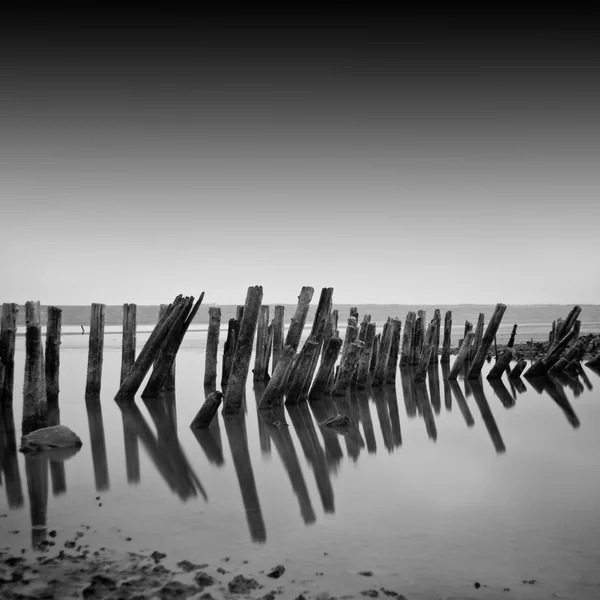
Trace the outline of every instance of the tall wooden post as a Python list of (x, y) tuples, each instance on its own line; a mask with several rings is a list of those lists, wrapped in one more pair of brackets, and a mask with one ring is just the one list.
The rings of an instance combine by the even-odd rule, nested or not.
[(265, 381), (267, 375), (269, 356), (267, 355), (269, 319), (270, 307), (267, 305), (261, 305), (257, 326), (256, 337), (256, 346), (253, 376), (253, 381)]
[(448, 377), (449, 380), (453, 380), (457, 379), (459, 373), (462, 366), (467, 359), (469, 353), (469, 349), (473, 339), (474, 333), (471, 331), (466, 334), (466, 336), (461, 345), (457, 356), (450, 370)]
[(89, 340), (87, 377), (85, 393), (86, 397), (91, 396), (95, 397), (100, 396), (102, 371), (104, 338), (105, 308), (104, 304), (93, 303), (91, 309), (91, 316)]
[(224, 344), (221, 386), (227, 386), (228, 381), (236, 343), (236, 334), (237, 328), (236, 323), (237, 323), (235, 318), (230, 318), (228, 324), (228, 331), (226, 340)]
[(62, 310), (53, 306), (49, 306), (47, 310), (47, 324), (46, 335), (45, 358), (45, 371), (47, 402), (57, 404), (59, 393), (60, 346), (61, 342), (61, 332)]
[(469, 354), (469, 359), (473, 360), (478, 350), (482, 340), (484, 328), (485, 317), (484, 313), (479, 313), (477, 324), (475, 330), (475, 334), (471, 346)]
[(122, 359), (121, 366), (120, 383), (122, 383), (132, 367), (135, 361), (136, 345), (137, 308), (136, 304), (123, 304), (122, 327)]
[(441, 319), (441, 313), (439, 309), (435, 309), (433, 322), (434, 324), (434, 329), (432, 346), (432, 350), (430, 358), (430, 364), (437, 364), (438, 360), (439, 346), (440, 339)]
[(284, 345), (284, 313), (285, 307), (282, 305), (276, 305), (275, 309), (273, 325), (273, 340), (272, 363), (271, 373), (273, 373), (283, 351)]
[(207, 335), (207, 343), (205, 357), (205, 361), (204, 386), (215, 385), (217, 377), (218, 349), (220, 331), (221, 315), (221, 307), (210, 306), (208, 310), (209, 316), (209, 321)]
[(290, 324), (286, 337), (284, 345), (291, 345), (296, 352), (297, 350), (301, 339), (309, 308), (314, 292), (314, 288), (307, 286), (303, 286), (299, 296), (296, 310)]
[(450, 360), (451, 344), (452, 322), (452, 311), (446, 311), (445, 315), (444, 324), (444, 333), (442, 346), (441, 363), (448, 363)]
[(506, 305), (504, 304), (498, 303), (489, 322), (477, 353), (471, 365), (471, 367), (468, 373), (468, 378), (472, 379), (479, 377), (489, 349), (494, 340), (496, 334), (502, 320), (503, 315), (506, 309)]
[(406, 317), (401, 350), (400, 365), (402, 367), (410, 364), (412, 343), (413, 339), (416, 316), (416, 312), (409, 311)]
[(13, 398), (14, 378), (14, 364), (15, 344), (17, 328), (18, 305), (14, 303), (4, 303), (2, 307), (2, 317), (0, 327), (0, 362), (4, 367), (4, 382), (2, 388), (0, 388), (0, 405), (12, 405)]
[(400, 319), (396, 318), (391, 322), (392, 330), (392, 335), (388, 361), (386, 371), (386, 377), (385, 379), (386, 383), (395, 383), (397, 374), (399, 351), (400, 347), (401, 329), (402, 323)]

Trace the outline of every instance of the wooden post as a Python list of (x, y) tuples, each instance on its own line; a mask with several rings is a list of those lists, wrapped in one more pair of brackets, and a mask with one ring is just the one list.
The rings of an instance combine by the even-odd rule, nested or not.
[(548, 372), (550, 373), (548, 374), (554, 375), (558, 373), (560, 373), (565, 370), (568, 364), (569, 366), (569, 361), (566, 357), (565, 355), (558, 360)]
[(408, 365), (413, 365), (418, 364), (421, 350), (422, 346), (422, 324), (421, 317), (417, 317), (414, 324), (413, 333), (411, 344), (410, 356)]
[(433, 322), (434, 324), (434, 334), (432, 346), (432, 350), (430, 358), (430, 364), (437, 364), (438, 360), (439, 346), (440, 339), (441, 319), (441, 313), (439, 309), (435, 309)]
[(550, 332), (549, 331), (548, 341), (550, 345), (554, 342), (555, 337), (556, 333), (556, 320), (552, 321), (552, 326)]
[(320, 346), (316, 341), (308, 339), (302, 348), (299, 354), (298, 359), (295, 364), (295, 371), (289, 380), (289, 388), (286, 395), (286, 404), (294, 404), (299, 401), (301, 392), (305, 385), (306, 378), (309, 376), (310, 370), (314, 357), (319, 354)]
[(474, 359), (481, 344), (483, 335), (485, 317), (484, 313), (479, 313), (477, 324), (475, 329), (475, 333), (469, 354), (469, 359), (472, 360)]
[(137, 309), (136, 304), (124, 304), (122, 318), (122, 355), (120, 381), (122, 384), (132, 367), (135, 361), (136, 345), (136, 332), (137, 318), (136, 320)]
[(581, 325), (581, 321), (579, 320), (580, 319), (576, 320), (574, 324), (573, 329), (575, 332), (575, 334), (571, 343), (572, 345), (576, 344), (579, 338)]
[(499, 327), (506, 308), (505, 304), (498, 303), (489, 322), (476, 355), (472, 363), (467, 376), (471, 379), (479, 377), (482, 368), (486, 358), (487, 353), (493, 342), (497, 331)]
[(248, 287), (246, 300), (240, 325), (239, 337), (237, 342), (227, 389), (224, 397), (222, 414), (227, 415), (239, 414), (242, 410), (242, 403), (249, 367), (256, 327), (263, 295), (262, 286)]
[[(164, 386), (163, 386), (165, 390), (175, 391), (176, 382), (176, 359), (174, 358), (170, 368), (165, 378)], [(160, 352), (154, 363), (155, 369), (164, 359), (164, 347)], [(161, 304), (159, 308), (159, 320), (167, 309), (169, 305)]]
[(369, 371), (374, 371), (378, 361), (380, 341), (381, 339), (381, 333), (377, 333), (373, 340), (373, 346), (371, 358), (371, 362), (369, 366)]
[(14, 303), (4, 303), (2, 307), (2, 317), (0, 327), (0, 362), (4, 367), (4, 383), (2, 388), (0, 388), (0, 405), (12, 405), (13, 398), (14, 378), (14, 364), (15, 344), (17, 328), (18, 305)]
[(368, 322), (367, 325), (363, 348), (359, 358), (357, 371), (355, 380), (357, 389), (365, 389), (368, 383), (369, 374), (375, 336), (376, 326), (376, 322)]
[(352, 343), (348, 352), (344, 366), (340, 365), (340, 369), (335, 384), (333, 392), (334, 396), (344, 396), (350, 385), (353, 373), (361, 352), (364, 347), (364, 342), (357, 341)]
[(211, 386), (216, 384), (217, 377), (218, 357), (218, 349), (220, 332), (221, 314), (221, 307), (211, 306), (208, 309), (209, 320), (207, 332), (207, 337), (205, 357), (204, 386)]
[(422, 348), (419, 363), (415, 372), (414, 379), (417, 382), (421, 382), (425, 381), (427, 374), (427, 368), (429, 364), (431, 353), (433, 349), (433, 344), (435, 333), (435, 320), (432, 320), (428, 327)]
[(417, 313), (419, 319), (420, 317), (420, 327), (421, 329), (418, 340), (419, 343), (417, 357), (417, 362), (418, 362), (423, 346), (426, 334), (427, 325), (426, 322), (426, 314), (427, 314), (425, 310), (418, 310)]
[(39, 302), (27, 301), (25, 307), (26, 313), (26, 338), (25, 343), (26, 349), (23, 400), (22, 435), (47, 426), (48, 415), (44, 360), (42, 342), (39, 308)]
[(295, 349), (291, 346), (285, 346), (276, 366), (273, 370), (272, 376), (266, 387), (259, 405), (259, 409), (274, 408), (283, 404), (282, 400), (285, 388), (288, 378), (288, 373), (292, 365), (293, 360), (296, 354)]
[(372, 387), (376, 387), (385, 383), (387, 372), (387, 368), (393, 334), (393, 328), (389, 316), (387, 321), (384, 325), (383, 330), (381, 335), (381, 339), (378, 351), (378, 358), (371, 383)]
[(514, 347), (514, 345), (517, 329), (517, 324), (514, 324), (513, 327), (510, 337), (510, 338), (507, 344), (507, 347), (512, 348)]
[(235, 318), (230, 318), (228, 324), (228, 331), (226, 340), (224, 344), (223, 359), (221, 386), (223, 387), (227, 385), (231, 368), (236, 342), (236, 333), (237, 327)]
[(283, 351), (284, 345), (284, 313), (285, 307), (282, 305), (276, 305), (275, 309), (273, 325), (273, 343), (272, 366), (271, 372), (274, 373), (277, 364)]
[(392, 330), (392, 335), (388, 361), (386, 371), (385, 383), (395, 383), (398, 366), (399, 346), (400, 348), (401, 328), (402, 324), (400, 320), (396, 318), (391, 322)]
[(535, 377), (546, 374), (558, 361), (562, 355), (562, 354), (574, 336), (575, 332), (571, 330), (556, 343), (554, 343), (550, 346), (550, 350), (542, 357), (532, 364), (525, 375), (531, 377)]
[(414, 332), (416, 316), (416, 312), (409, 311), (406, 317), (403, 336), (400, 363), (401, 367), (409, 365), (411, 357), (411, 350)]
[(285, 341), (285, 345), (291, 345), (296, 352), (297, 350), (301, 339), (309, 308), (315, 289), (309, 286), (303, 286), (298, 299), (298, 304), (294, 316), (292, 317)]
[(268, 340), (268, 331), (270, 307), (267, 305), (261, 305), (256, 332), (256, 346), (253, 376), (253, 381), (265, 381), (267, 373), (269, 356), (266, 355)]
[(452, 321), (452, 311), (446, 311), (445, 315), (444, 324), (444, 334), (443, 339), (441, 359), (440, 358), (441, 363), (449, 363), (450, 359), (451, 345)]
[(501, 377), (504, 372), (509, 366), (511, 360), (516, 356), (516, 352), (511, 348), (507, 347), (500, 356), (499, 358), (489, 372), (487, 376), (487, 380), (497, 379)]
[(524, 359), (520, 359), (512, 369), (509, 374), (509, 378), (511, 378), (511, 379), (520, 377), (520, 376), (526, 367), (528, 362)]
[(203, 429), (208, 427), (211, 423), (217, 412), (223, 398), (223, 394), (219, 391), (214, 391), (208, 395), (203, 405), (193, 420), (190, 426), (193, 429)]
[(358, 323), (359, 313), (357, 307), (351, 307), (349, 311), (349, 317), (351, 318), (355, 318)]
[(309, 393), (309, 400), (319, 400), (326, 392), (328, 383), (335, 366), (342, 344), (342, 340), (337, 337), (331, 337), (324, 352), (319, 368)]
[(574, 327), (576, 321), (582, 310), (580, 306), (576, 305), (571, 310), (564, 321), (560, 320), (560, 324), (557, 322), (556, 332), (554, 339), (548, 351), (549, 354)]
[(89, 341), (87, 377), (85, 393), (86, 397), (91, 396), (100, 397), (103, 357), (105, 310), (105, 304), (93, 303), (91, 309), (91, 315)]
[(475, 334), (471, 331), (467, 333), (465, 338), (462, 343), (458, 354), (450, 370), (448, 377), (449, 380), (456, 380), (462, 366), (468, 357), (470, 345)]
[(352, 343), (357, 340), (358, 336), (358, 331), (357, 322), (354, 317), (349, 317), (342, 348), (342, 351), (340, 364), (343, 364)]
[(599, 368), (600, 366), (600, 353), (598, 353), (585, 363), (587, 367), (594, 368)]
[(183, 306), (183, 299), (180, 294), (166, 310), (158, 322), (119, 389), (115, 397), (115, 401), (130, 400), (134, 397), (145, 377), (148, 371), (159, 354), (161, 347), (173, 324), (177, 319), (180, 312)]
[(47, 327), (46, 331), (45, 364), (46, 392), (48, 404), (54, 404), (58, 403), (59, 389), (60, 348), (61, 340), (61, 332), (62, 310), (53, 306), (49, 306), (47, 310)]

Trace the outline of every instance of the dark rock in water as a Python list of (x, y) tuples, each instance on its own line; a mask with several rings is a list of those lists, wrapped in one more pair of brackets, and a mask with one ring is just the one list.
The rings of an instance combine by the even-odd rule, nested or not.
[(167, 555), (165, 553), (157, 552), (159, 551), (155, 551), (150, 555), (153, 560), (157, 563), (164, 559)]
[(89, 599), (90, 598), (99, 598), (97, 599), (105, 598), (109, 592), (116, 590), (117, 586), (115, 580), (103, 575), (98, 574), (92, 577), (90, 585), (82, 591), (83, 598)]
[(197, 585), (202, 588), (204, 587), (211, 586), (217, 583), (215, 579), (204, 571), (200, 571), (195, 575), (194, 580)]
[(379, 597), (379, 592), (376, 590), (372, 589), (370, 590), (365, 590), (361, 591), (361, 595), (372, 598), (376, 598)]
[[(52, 450), (79, 449), (82, 445), (82, 441), (76, 434), (67, 427), (63, 425), (58, 425), (37, 430), (22, 437), (21, 442), (20, 451), (26, 453), (33, 453), (43, 451)], [(58, 454), (56, 458), (60, 460)]]
[(478, 589), (482, 586), (481, 585), (479, 582), (475, 582), (474, 585), (475, 588)]
[(278, 579), (285, 571), (285, 567), (282, 565), (278, 565), (272, 569), (272, 571), (267, 574), (267, 577)]
[(373, 572), (371, 571), (362, 571), (358, 573), (358, 574), (362, 576), (369, 577), (373, 576)]
[(208, 564), (195, 564), (187, 560), (183, 560), (179, 562), (178, 561), (177, 566), (186, 572), (191, 572), (191, 571), (200, 569), (208, 567)]
[(172, 581), (165, 584), (153, 598), (157, 596), (161, 600), (175, 600), (186, 599), (198, 593), (199, 590), (195, 586), (187, 585), (177, 581)]
[(246, 578), (241, 575), (237, 575), (228, 585), (229, 590), (231, 593), (242, 594), (247, 594), (253, 590), (262, 587), (255, 579), (250, 578)]
[(346, 432), (352, 427), (352, 421), (347, 415), (343, 414), (338, 414), (324, 420), (319, 423), (320, 426), (326, 426), (337, 431)]

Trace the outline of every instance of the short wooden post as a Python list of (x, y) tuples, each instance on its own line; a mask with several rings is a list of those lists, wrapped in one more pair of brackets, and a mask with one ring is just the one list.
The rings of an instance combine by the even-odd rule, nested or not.
[(311, 367), (314, 357), (319, 354), (320, 347), (319, 343), (309, 338), (300, 351), (295, 367), (295, 371), (289, 381), (289, 388), (286, 395), (286, 404), (294, 404), (298, 402), (302, 391), (306, 384), (306, 378), (309, 377)]
[(427, 368), (429, 364), (431, 353), (433, 349), (433, 344), (435, 333), (435, 320), (432, 320), (428, 327), (422, 348), (419, 363), (415, 372), (414, 379), (417, 382), (421, 382), (425, 381), (427, 374)]
[(120, 379), (120, 383), (122, 383), (132, 367), (135, 361), (136, 345), (137, 309), (136, 304), (123, 304), (122, 325), (122, 355)]
[(253, 381), (265, 381), (267, 373), (269, 357), (267, 354), (269, 317), (270, 309), (269, 305), (261, 305), (256, 332), (256, 345), (254, 366), (253, 373)]
[(506, 304), (497, 303), (494, 312), (489, 322), (476, 355), (472, 363), (467, 376), (472, 379), (479, 377), (489, 349), (490, 348), (502, 320), (502, 317), (506, 309)]
[(342, 344), (342, 340), (337, 337), (331, 337), (328, 342), (324, 353), (320, 365), (309, 393), (309, 400), (319, 400), (326, 392), (328, 383), (335, 366)]
[(208, 427), (211, 423), (217, 412), (223, 398), (223, 394), (219, 391), (215, 391), (209, 394), (198, 413), (197, 413), (190, 426), (193, 429), (203, 429)]
[(475, 334), (471, 346), (469, 354), (469, 359), (472, 360), (474, 359), (481, 344), (483, 335), (485, 317), (484, 313), (479, 313), (477, 324), (475, 330)]
[(381, 339), (381, 333), (377, 333), (373, 340), (373, 345), (371, 357), (371, 362), (369, 366), (369, 371), (374, 371), (378, 361), (380, 341)]
[(433, 321), (434, 325), (434, 331), (433, 336), (432, 349), (430, 359), (430, 364), (437, 364), (438, 360), (440, 338), (441, 322), (441, 313), (439, 309), (435, 309)]
[(282, 400), (284, 395), (284, 391), (288, 380), (288, 373), (292, 365), (296, 352), (292, 346), (285, 346), (283, 351), (280, 356), (277, 365), (274, 369), (271, 377), (265, 389), (259, 405), (259, 409), (264, 409), (277, 407), (283, 404)]
[(297, 351), (302, 335), (307, 315), (314, 292), (314, 288), (307, 286), (303, 286), (299, 296), (296, 310), (290, 324), (286, 337), (284, 345), (290, 345)]
[(228, 324), (228, 329), (226, 341), (224, 342), (223, 358), (221, 385), (223, 387), (227, 385), (231, 368), (236, 342), (236, 333), (237, 327), (235, 318), (230, 318)]
[(352, 376), (361, 352), (364, 347), (364, 342), (360, 341), (356, 341), (351, 344), (344, 365), (340, 365), (340, 369), (337, 377), (333, 391), (333, 396), (341, 396), (345, 395), (350, 386)]
[(384, 325), (379, 350), (377, 363), (374, 372), (371, 385), (377, 387), (384, 384), (386, 380), (391, 346), (395, 326), (388, 317), (388, 321)]
[(451, 347), (452, 321), (452, 311), (446, 311), (445, 315), (444, 324), (444, 333), (442, 347), (442, 351), (440, 361), (442, 363), (449, 363), (450, 359)]
[(369, 374), (374, 342), (376, 329), (376, 322), (368, 322), (364, 342), (364, 346), (359, 358), (356, 376), (356, 387), (359, 389), (365, 389), (368, 383)]
[(100, 397), (103, 356), (104, 336), (105, 314), (105, 304), (93, 303), (91, 309), (91, 315), (89, 341), (88, 356), (87, 381), (86, 382), (85, 396)]
[(12, 405), (13, 398), (14, 378), (14, 365), (15, 345), (17, 326), (18, 305), (14, 303), (4, 303), (2, 307), (2, 317), (0, 327), (0, 362), (4, 367), (4, 381), (3, 386), (0, 390), (0, 405)]
[(273, 341), (272, 364), (272, 373), (274, 373), (277, 363), (283, 351), (284, 345), (284, 313), (285, 307), (282, 305), (276, 305), (275, 308), (273, 324)]
[(511, 360), (516, 356), (516, 352), (511, 348), (507, 347), (502, 353), (499, 358), (494, 365), (490, 370), (487, 376), (487, 380), (497, 379), (501, 377), (504, 372), (509, 366)]
[(554, 375), (558, 373), (560, 373), (565, 370), (565, 369), (569, 364), (569, 360), (565, 357), (567, 356), (564, 356), (560, 358), (548, 372), (552, 375)]
[(350, 307), (349, 312), (349, 317), (351, 318), (355, 318), (358, 323), (359, 316), (359, 313), (357, 307)]
[(60, 347), (61, 341), (61, 333), (62, 309), (50, 305), (47, 310), (47, 323), (46, 334), (45, 357), (45, 371), (47, 400), (48, 404), (57, 403), (59, 394)]
[(512, 369), (508, 375), (511, 379), (520, 377), (527, 365), (527, 361), (524, 359), (520, 359)]
[(549, 344), (552, 344), (554, 341), (556, 333), (556, 327), (557, 323), (555, 319), (552, 323), (551, 329), (549, 333), (548, 340)]
[(26, 326), (26, 334), (25, 345), (26, 349), (23, 400), (22, 433), (23, 435), (47, 426), (48, 418), (45, 372), (40, 320), (40, 312), (39, 302), (28, 301), (25, 306)]
[(413, 334), (411, 344), (411, 354), (409, 360), (409, 365), (414, 365), (418, 364), (423, 342), (422, 337), (422, 324), (421, 317), (416, 317), (415, 324), (413, 330)]
[(514, 347), (514, 345), (517, 329), (517, 324), (514, 324), (510, 336), (509, 340), (507, 344), (507, 347), (512, 348)]
[(402, 322), (396, 318), (391, 322), (392, 330), (392, 335), (386, 372), (385, 383), (395, 383), (397, 373), (399, 352), (400, 346), (401, 330)]
[(262, 286), (248, 287), (248, 290), (235, 351), (230, 375), (224, 398), (222, 414), (227, 415), (239, 414), (242, 410), (242, 404), (252, 351), (254, 337), (263, 295)]
[(466, 336), (461, 345), (457, 356), (453, 363), (448, 376), (448, 380), (456, 380), (462, 366), (468, 357), (470, 345), (475, 334), (471, 331), (466, 334)]
[(401, 367), (409, 365), (411, 357), (411, 351), (416, 317), (416, 313), (412, 311), (409, 311), (406, 317), (402, 342), (402, 347), (401, 351), (400, 364)]
[(204, 386), (214, 385), (217, 379), (218, 353), (221, 317), (221, 307), (211, 306), (208, 308), (209, 320), (207, 334), (207, 341), (205, 359)]

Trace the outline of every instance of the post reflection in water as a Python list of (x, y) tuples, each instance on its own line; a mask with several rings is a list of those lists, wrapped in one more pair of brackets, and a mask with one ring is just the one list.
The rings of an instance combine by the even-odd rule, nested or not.
[(586, 373), (584, 368), (580, 365), (579, 364), (578, 372), (582, 379), (584, 384), (588, 391), (589, 391), (593, 390), (593, 386)]
[[(53, 495), (55, 496), (59, 496), (67, 492), (66, 479), (66, 475), (63, 461), (57, 460), (50, 460), (49, 463)], [(58, 397), (51, 398), (48, 399), (48, 426), (55, 426), (60, 424), (60, 412), (58, 402)]]
[(389, 453), (393, 452), (394, 447), (390, 417), (388, 411), (388, 407), (385, 399), (383, 386), (372, 388), (372, 394), (373, 402), (375, 405), (378, 417), (384, 445)]
[(8, 404), (0, 407), (0, 472), (3, 476), (6, 489), (6, 494), (8, 507), (12, 509), (21, 508), (24, 504), (24, 498), (18, 462), (16, 439), (13, 410), (13, 406)]
[[(328, 427), (324, 426), (319, 426), (320, 431), (324, 441), (326, 461), (328, 466), (333, 472), (337, 472), (338, 467), (344, 457), (338, 435)], [(326, 419), (337, 414), (337, 409), (333, 400), (331, 397), (324, 396), (323, 398), (309, 403), (310, 408), (318, 424)]]
[(305, 457), (312, 468), (324, 511), (329, 514), (335, 512), (334, 494), (326, 459), (325, 453), (321, 445), (306, 401), (301, 401), (299, 404), (286, 406), (287, 413), (298, 437)]
[(254, 477), (248, 445), (247, 433), (244, 413), (237, 415), (224, 415), (223, 420), (241, 493), (251, 537), (253, 541), (260, 543), (266, 542), (266, 530)]
[(573, 428), (578, 428), (580, 424), (579, 420), (572, 407), (568, 399), (560, 382), (549, 375), (546, 375), (540, 378), (544, 390), (561, 409), (564, 413), (568, 421)]
[(450, 383), (448, 377), (450, 370), (450, 366), (449, 362), (442, 362), (441, 364), (444, 389), (444, 404), (447, 411), (451, 411), (452, 407), (452, 391)]
[(25, 467), (29, 498), (31, 525), (31, 532), (32, 548), (38, 548), (47, 537), (47, 514), (48, 492), (48, 458), (44, 452), (34, 455), (27, 455), (25, 458)]
[(455, 399), (460, 411), (467, 426), (468, 427), (472, 427), (474, 424), (474, 420), (471, 412), (467, 404), (466, 400), (460, 387), (458, 381), (452, 379), (449, 383)]
[[(504, 443), (485, 395), (482, 383), (481, 378), (469, 380), (475, 401), (477, 404), (484, 422), (495, 449), (497, 453), (504, 453), (506, 450)], [(467, 380), (465, 380), (465, 388), (466, 386)]]
[(95, 395), (87, 395), (85, 399), (88, 419), (94, 473), (96, 490), (101, 491), (108, 490), (110, 486), (107, 455), (100, 397)]
[(376, 440), (374, 433), (373, 424), (369, 404), (369, 392), (366, 390), (356, 390), (360, 416), (363, 426), (363, 430), (365, 438), (367, 450), (369, 454), (375, 454), (377, 449)]
[(361, 449), (366, 445), (359, 430), (358, 407), (358, 400), (355, 394), (349, 397), (342, 397), (336, 398), (335, 402), (338, 412), (345, 414), (349, 417), (352, 423), (351, 427), (343, 436), (346, 446), (346, 450), (349, 457), (355, 462), (357, 462)]
[(515, 406), (515, 400), (506, 387), (501, 379), (500, 378), (496, 379), (487, 380), (496, 395), (505, 408), (510, 408)]
[(437, 430), (431, 405), (428, 397), (426, 383), (424, 382), (413, 382), (413, 387), (417, 400), (417, 404), (420, 408), (421, 413), (425, 422), (426, 430), (429, 438), (436, 442), (437, 438)]
[(429, 386), (431, 399), (431, 404), (436, 415), (439, 415), (441, 411), (441, 403), (439, 379), (439, 372), (437, 360), (434, 364), (430, 364), (427, 369), (427, 378), (429, 382)]
[(283, 406), (266, 410), (257, 411), (259, 422), (262, 422), (276, 449), (283, 463), (300, 506), (301, 515), (306, 525), (314, 523), (316, 518), (302, 471), (285, 416), (285, 411)]
[(408, 366), (400, 367), (400, 377), (406, 413), (409, 418), (413, 418), (417, 416), (416, 406), (413, 388), (414, 374), (414, 370)]
[[(264, 420), (259, 418), (258, 423), (259, 439), (262, 456), (271, 456), (271, 438), (270, 436)], [(266, 386), (264, 382), (257, 381), (253, 383), (253, 388), (257, 409), (259, 405), (264, 393)]]
[[(212, 420), (208, 428), (204, 428), (200, 429), (196, 428), (192, 429), (193, 434), (205, 453), (207, 458), (210, 463), (214, 464), (218, 467), (222, 467), (225, 463), (223, 452), (223, 448), (219, 420), (216, 415)], [(205, 399), (217, 388), (212, 386), (204, 386)]]

